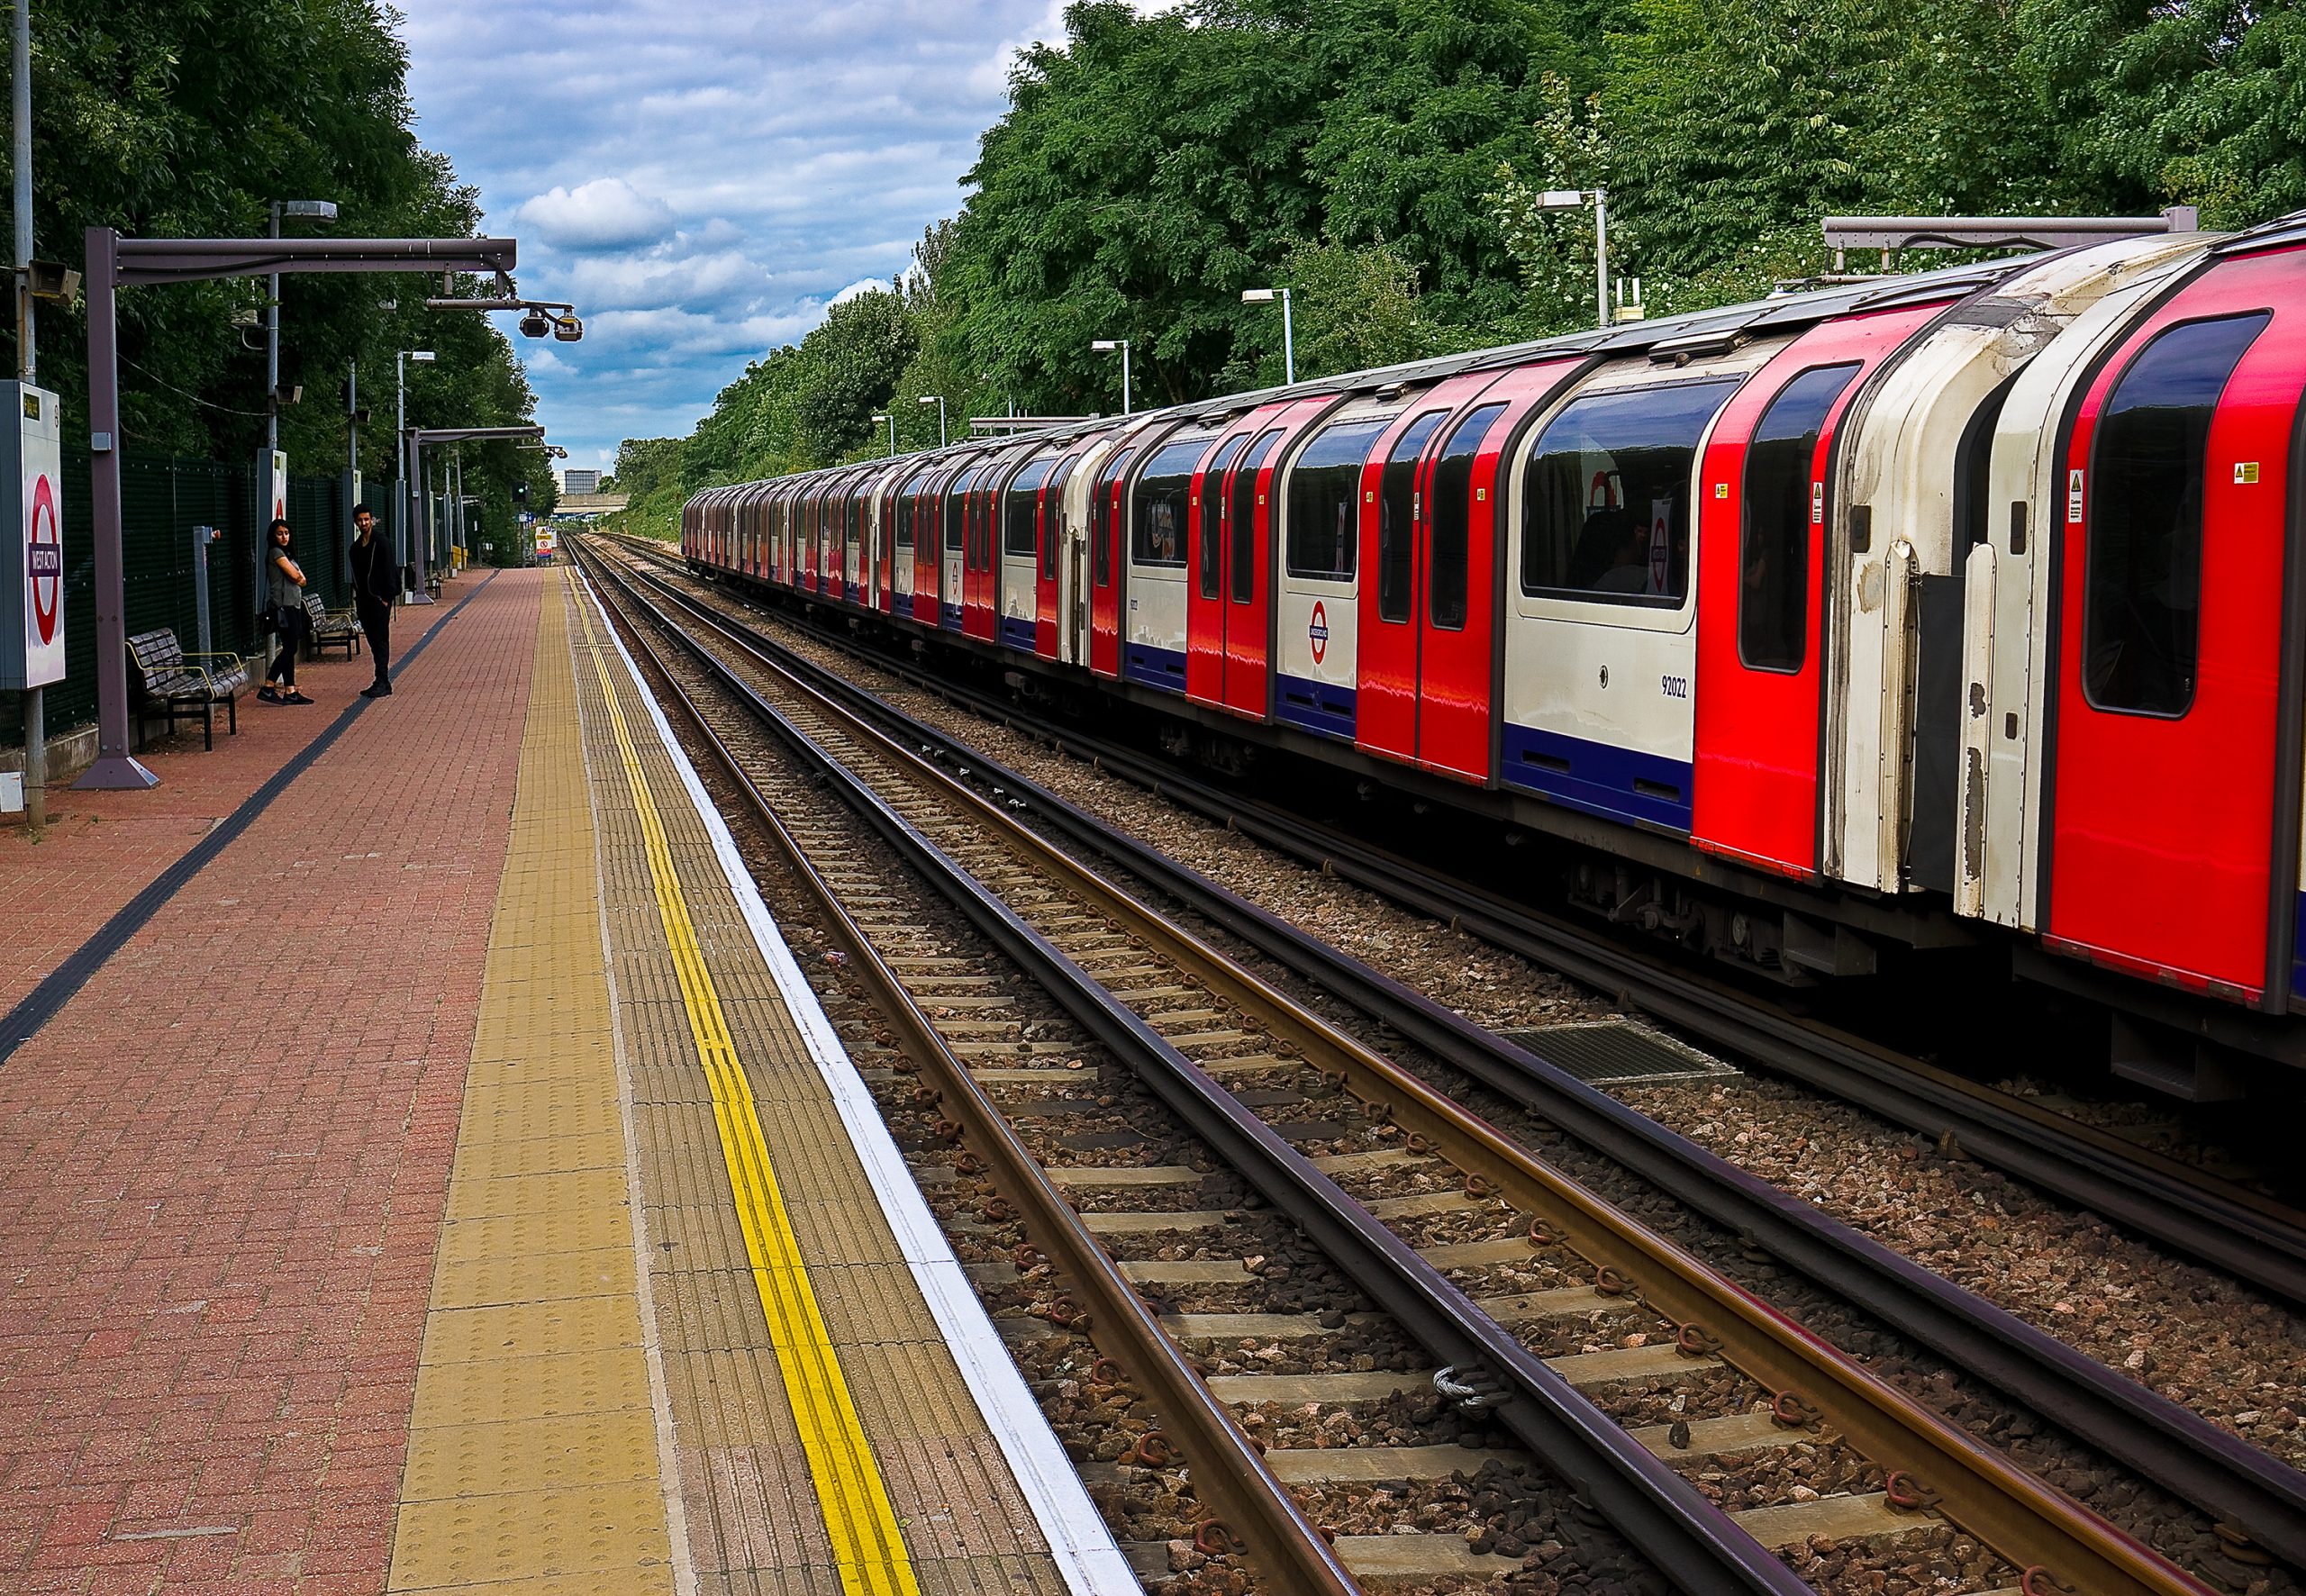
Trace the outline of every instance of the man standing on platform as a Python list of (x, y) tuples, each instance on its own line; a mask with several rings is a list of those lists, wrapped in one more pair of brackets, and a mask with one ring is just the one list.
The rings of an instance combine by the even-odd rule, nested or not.
[(375, 536), (376, 518), (368, 505), (357, 505), (352, 515), (357, 534), (349, 549), (356, 614), (375, 664), (375, 680), (369, 687), (362, 690), (362, 696), (375, 698), (390, 695), (393, 690), (388, 674), (391, 603), (399, 591), (399, 568), (387, 544)]

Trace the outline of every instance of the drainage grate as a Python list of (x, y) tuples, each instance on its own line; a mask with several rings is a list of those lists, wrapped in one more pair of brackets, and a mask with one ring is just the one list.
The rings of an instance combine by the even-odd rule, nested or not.
[(1739, 1071), (1678, 1042), (1620, 1020), (1503, 1031), (1500, 1035), (1593, 1085), (1617, 1086), (1739, 1075)]

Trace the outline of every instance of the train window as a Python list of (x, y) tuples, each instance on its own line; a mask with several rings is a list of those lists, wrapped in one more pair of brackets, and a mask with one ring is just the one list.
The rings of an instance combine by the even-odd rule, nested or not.
[(968, 490), (974, 472), (965, 471), (948, 488), (943, 497), (943, 548), (948, 553), (959, 551), (963, 548), (965, 518)]
[(1230, 596), (1233, 603), (1247, 603), (1254, 601), (1257, 562), (1256, 511), (1259, 476), (1265, 463), (1282, 434), (1277, 429), (1265, 432), (1243, 458), (1232, 478), (1227, 518), (1230, 546)]
[(1956, 447), (1954, 480), (1954, 546), (1957, 567), (1972, 547), (1991, 540), (1992, 513), (1989, 499), (1993, 440), (2002, 409), (2021, 374), (2013, 372), (1982, 400), (1966, 423)]
[(1040, 577), (1045, 581), (1054, 581), (1057, 576), (1057, 549), (1062, 528), (1062, 509), (1065, 488), (1075, 461), (1068, 458), (1059, 462), (1049, 478), (1042, 496), (1042, 530), (1040, 551)]
[(1004, 496), (1003, 546), (1004, 554), (1013, 556), (1030, 556), (1035, 552), (1038, 510), (1041, 488), (1049, 476), (1050, 462), (1042, 459), (1027, 466), (1010, 485)]
[(2185, 714), (2194, 696), (2199, 633), (2207, 438), (2220, 394), (2244, 352), (2269, 322), (2268, 312), (2180, 324), (2161, 333), (2137, 356), (2108, 397), (2093, 441), (2085, 564), (2084, 683), (2087, 701), (2099, 709), (2173, 717)]
[(1508, 405), (1494, 402), (1475, 410), (1451, 431), (1436, 460), (1428, 510), (1429, 548), (1429, 616), (1431, 626), (1440, 630), (1463, 630), (1466, 621), (1471, 487), (1474, 466), (1488, 433)]
[(1859, 368), (1853, 363), (1802, 370), (1784, 385), (1764, 411), (1748, 448), (1742, 486), (1738, 642), (1741, 661), (1749, 669), (1797, 673), (1805, 662), (1811, 578), (1809, 565), (1812, 472), (1820, 435), (1831, 408)]
[(1522, 480), (1522, 590), (1525, 594), (1660, 608), (1678, 608), (1685, 595), (1692, 504), (1692, 476), (1698, 444), (1711, 420), (1739, 385), (1738, 379), (1715, 379), (1595, 394), (1575, 400), (1547, 425), (1530, 458)]
[(1114, 540), (1113, 520), (1119, 484), (1123, 480), (1134, 449), (1119, 450), (1101, 475), (1092, 495), (1093, 533), (1093, 581), (1097, 587), (1112, 584)]
[(1213, 433), (1199, 432), (1170, 441), (1149, 457), (1136, 485), (1132, 501), (1130, 559), (1136, 565), (1182, 568), (1185, 564), (1188, 504), (1194, 472)]
[(1377, 612), (1381, 621), (1407, 621), (1412, 612), (1412, 562), (1415, 540), (1417, 470), (1425, 446), (1448, 413), (1438, 410), (1418, 416), (1396, 440), (1382, 470), (1378, 498), (1377, 558)]
[(893, 540), (894, 549), (911, 549), (914, 545), (915, 521), (926, 473), (919, 473), (909, 478), (899, 490), (895, 504), (895, 521)]
[(1390, 416), (1334, 422), (1315, 436), (1298, 458), (1290, 476), (1287, 501), (1286, 564), (1290, 576), (1349, 582), (1356, 572), (1358, 488), (1362, 467), (1372, 447), (1390, 423)]
[(1204, 599), (1219, 598), (1223, 567), (1221, 525), (1223, 514), (1223, 476), (1245, 440), (1237, 438), (1228, 440), (1203, 473), (1199, 519), (1201, 537), (1199, 555), (1200, 594)]

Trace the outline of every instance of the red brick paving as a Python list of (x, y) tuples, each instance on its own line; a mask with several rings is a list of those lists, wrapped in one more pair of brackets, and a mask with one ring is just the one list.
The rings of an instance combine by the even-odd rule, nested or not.
[[(40, 845), (31, 843), (19, 816), (0, 826), (0, 922), (10, 929), (0, 947), (0, 1013), (18, 1002), (106, 920), (197, 842), (285, 763), (319, 734), (374, 676), (366, 649), (349, 662), (334, 650), (325, 661), (299, 662), (299, 686), (318, 703), (310, 706), (275, 706), (245, 694), (239, 708), (240, 734), (231, 736), (220, 710), (213, 752), (204, 750), (197, 724), (169, 738), (158, 717), (147, 722), (155, 742), (137, 757), (162, 779), (160, 787), (141, 793), (81, 792), (66, 785), (49, 792), (50, 830)], [(486, 579), (486, 573), (470, 573), (449, 584), (438, 607), (400, 610), (394, 617), (394, 654), (404, 657), (435, 621)], [(262, 681), (264, 662), (251, 662), (251, 681)]]
[[(493, 905), (504, 858), (543, 576), (508, 571), (490, 585), (375, 706), (151, 920), (0, 1074), (0, 1590), (10, 1591), (378, 1591), (384, 1587), (422, 1331)], [(28, 854), (86, 860), (99, 876), (80, 904), (35, 901), (50, 948), (65, 950), (153, 875), (321, 727), (368, 666), (314, 672), (309, 711), (252, 705), (237, 748), (168, 758), (157, 793), (72, 796), (61, 840), (0, 853), (6, 899), (34, 893), (15, 877)], [(173, 819), (135, 807), (174, 803)]]

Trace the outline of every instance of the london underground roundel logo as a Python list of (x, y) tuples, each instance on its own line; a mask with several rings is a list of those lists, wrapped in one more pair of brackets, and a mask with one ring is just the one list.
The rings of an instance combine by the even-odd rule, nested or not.
[(1308, 632), (1312, 657), (1316, 664), (1322, 663), (1330, 633), (1326, 618), (1325, 604), (1318, 600), (1312, 609)]
[(52, 483), (47, 476), (36, 478), (31, 509), (27, 576), (32, 604), (34, 624), (41, 645), (54, 642), (59, 616), (62, 567), (60, 536)]

